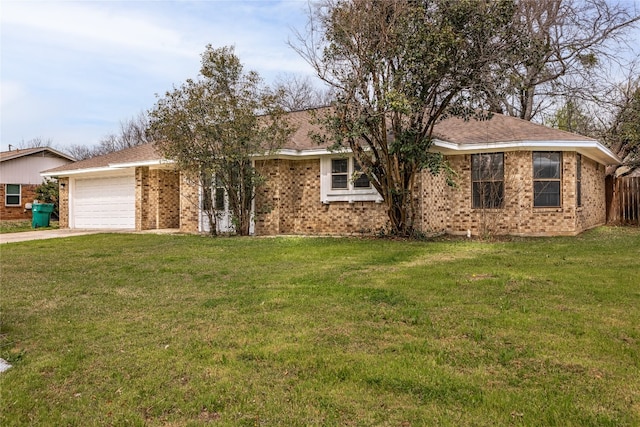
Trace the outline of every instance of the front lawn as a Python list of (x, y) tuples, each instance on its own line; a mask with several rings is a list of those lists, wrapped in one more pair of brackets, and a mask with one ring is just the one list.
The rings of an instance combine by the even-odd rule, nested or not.
[(628, 426), (640, 424), (640, 229), (604, 227), (573, 238), (516, 239), (491, 243), (460, 240), (417, 242), (347, 238), (207, 238), (198, 236), (105, 234), (2, 245), (0, 355), (14, 366), (0, 376), (0, 425), (237, 426), (387, 425), (391, 426), (460, 425)]

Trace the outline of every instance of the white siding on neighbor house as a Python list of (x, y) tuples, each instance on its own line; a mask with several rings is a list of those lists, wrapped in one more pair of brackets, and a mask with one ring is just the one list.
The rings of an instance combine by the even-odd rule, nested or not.
[(42, 183), (44, 179), (40, 174), (40, 172), (70, 163), (70, 161), (59, 157), (43, 156), (41, 152), (33, 155), (7, 160), (0, 163), (0, 182), (5, 183), (28, 184), (33, 184), (38, 185)]
[(135, 176), (131, 173), (126, 175), (90, 178), (86, 179), (75, 179), (70, 182), (70, 219), (69, 223), (70, 228), (103, 229), (135, 229)]

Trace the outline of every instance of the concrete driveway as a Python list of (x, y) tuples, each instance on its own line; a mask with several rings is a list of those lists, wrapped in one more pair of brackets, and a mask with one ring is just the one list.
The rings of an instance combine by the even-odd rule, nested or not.
[(132, 232), (132, 230), (93, 230), (71, 229), (57, 229), (53, 230), (41, 230), (12, 233), (0, 234), (0, 244), (26, 241), (68, 237), (83, 235), (103, 233), (123, 233)]

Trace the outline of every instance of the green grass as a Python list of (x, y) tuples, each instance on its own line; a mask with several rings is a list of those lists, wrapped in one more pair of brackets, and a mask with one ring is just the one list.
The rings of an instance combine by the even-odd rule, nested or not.
[(1, 249), (1, 327), (0, 356), (15, 366), (0, 376), (0, 425), (139, 426), (259, 425), (452, 426), (466, 425), (623, 426), (640, 425), (640, 228), (599, 228), (573, 238), (514, 239), (501, 242), (475, 242), (455, 239), (430, 242), (325, 238), (208, 238), (193, 236), (122, 235), (106, 234), (3, 245)]
[[(10, 233), (30, 231), (34, 231), (34, 228), (32, 228), (32, 220), (0, 220), (0, 234), (5, 233)], [(50, 226), (46, 227), (38, 228), (39, 230), (58, 229), (58, 221), (50, 221)]]

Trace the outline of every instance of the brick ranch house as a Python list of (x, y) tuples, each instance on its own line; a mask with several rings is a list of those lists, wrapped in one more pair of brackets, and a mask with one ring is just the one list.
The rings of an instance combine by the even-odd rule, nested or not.
[[(491, 120), (480, 121), (449, 118), (436, 125), (432, 149), (442, 153), (456, 175), (456, 187), (447, 186), (444, 175), (434, 176), (427, 171), (420, 173), (415, 194), (419, 203), (418, 225), (423, 232), (444, 232), (454, 234), (572, 235), (605, 223), (605, 166), (620, 163), (613, 153), (596, 140), (506, 116), (494, 115)], [(256, 167), (267, 179), (256, 195), (252, 233), (256, 235), (373, 233), (386, 227), (388, 221), (382, 199), (365, 177), (353, 180), (357, 166), (349, 153), (336, 153), (313, 143), (308, 133), (313, 129), (308, 111), (289, 113), (290, 121), (297, 129), (282, 149), (272, 155), (255, 159)], [(173, 228), (192, 233), (207, 231), (207, 224), (199, 207), (202, 199), (199, 187), (188, 177), (175, 170), (171, 161), (162, 158), (151, 145), (144, 145), (49, 170), (44, 175), (60, 179), (60, 226), (72, 228), (118, 228), (139, 230)], [(226, 202), (222, 189), (214, 189), (213, 199), (223, 212)], [(218, 224), (223, 232), (230, 225), (221, 219)]]
[(76, 160), (74, 158), (49, 147), (37, 147), (39, 148), (16, 149), (0, 152), (0, 197), (2, 201), (0, 207), (0, 219), (5, 220), (31, 219), (31, 212), (29, 208), (36, 198), (35, 190), (43, 182), (43, 178), (39, 173), (45, 170), (68, 164)]

